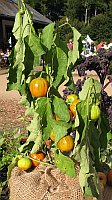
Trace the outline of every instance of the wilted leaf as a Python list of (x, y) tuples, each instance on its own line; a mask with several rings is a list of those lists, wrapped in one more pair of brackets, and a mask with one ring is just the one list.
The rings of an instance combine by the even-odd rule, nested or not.
[(76, 176), (75, 168), (75, 164), (74, 163), (69, 157), (65, 156), (61, 153), (57, 154), (56, 155), (56, 152), (54, 156), (56, 165), (60, 170), (62, 172), (69, 176), (73, 177)]
[(60, 120), (62, 120), (66, 122), (68, 122), (70, 119), (70, 115), (68, 111), (67, 105), (65, 104), (64, 100), (55, 96), (54, 97), (53, 104), (54, 108), (54, 112), (56, 116), (60, 118)]
[(43, 28), (41, 36), (42, 42), (42, 43), (49, 51), (51, 48), (51, 46), (53, 42), (53, 37), (54, 27), (55, 23), (52, 23), (44, 27), (44, 30)]

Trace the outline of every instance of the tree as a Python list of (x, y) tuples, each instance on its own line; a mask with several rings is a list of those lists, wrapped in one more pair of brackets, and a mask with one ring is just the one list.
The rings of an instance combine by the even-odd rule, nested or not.
[(110, 13), (109, 15), (109, 13), (106, 15), (100, 14), (95, 17), (92, 18), (91, 21), (89, 29), (90, 33), (90, 37), (91, 36), (93, 40), (97, 40), (99, 41), (104, 40), (108, 41), (111, 38), (112, 34), (111, 36), (112, 25), (111, 20), (112, 22), (112, 14)]
[(82, 5), (82, 0), (81, 1), (75, 0), (67, 0), (66, 4), (66, 8), (65, 15), (67, 15), (67, 16), (72, 22), (76, 19), (82, 21), (84, 20), (84, 7)]

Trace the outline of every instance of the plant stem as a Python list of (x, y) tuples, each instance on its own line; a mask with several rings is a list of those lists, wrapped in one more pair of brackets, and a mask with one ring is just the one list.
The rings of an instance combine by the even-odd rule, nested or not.
[(39, 160), (32, 158), (29, 156), (27, 156), (28, 158), (36, 162), (38, 162), (44, 165), (50, 166), (54, 166), (52, 164)]
[(18, 0), (18, 8), (20, 11), (20, 0)]

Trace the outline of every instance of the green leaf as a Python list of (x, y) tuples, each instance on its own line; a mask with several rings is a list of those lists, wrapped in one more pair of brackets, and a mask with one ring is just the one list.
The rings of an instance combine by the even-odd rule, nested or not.
[(48, 127), (43, 128), (43, 140), (46, 141), (50, 136), (51, 130), (52, 132), (52, 127), (50, 123), (46, 126)]
[(57, 154), (56, 152), (54, 155), (54, 157), (56, 166), (60, 169), (60, 171), (64, 173), (69, 176), (74, 177), (76, 176), (75, 168), (75, 164), (74, 163), (69, 157), (65, 156), (61, 153)]
[(39, 115), (36, 113), (35, 112), (32, 120), (31, 123), (27, 128), (30, 133), (30, 134), (26, 142), (26, 143), (23, 144), (19, 149), (20, 152), (22, 152), (27, 145), (27, 148), (30, 143), (31, 142), (35, 143), (34, 144), (31, 150), (31, 153), (33, 153), (37, 152), (40, 148), (42, 144), (42, 136), (41, 127)]
[(63, 82), (67, 75), (67, 51), (65, 45), (66, 44), (62, 42), (58, 37), (58, 35), (55, 41), (56, 45), (56, 48), (54, 49), (56, 49), (54, 61), (54, 67), (53, 65), (54, 75), (53, 73), (54, 77), (53, 87), (54, 85), (54, 87), (58, 87), (61, 82)]
[[(36, 52), (35, 55), (29, 45), (29, 37), (28, 35), (25, 39), (25, 57), (24, 61), (25, 69), (25, 75), (27, 80), (33, 72), (32, 71), (34, 67), (39, 65), (39, 56)], [(29, 56), (30, 54), (30, 58), (29, 60)]]
[[(100, 100), (101, 92), (101, 85), (99, 81), (92, 78), (88, 78), (84, 83), (84, 84), (82, 87), (81, 93), (80, 91), (79, 95), (80, 100), (85, 100), (87, 96), (89, 90), (91, 87), (91, 94), (93, 99), (95, 94), (95, 98), (98, 100)], [(92, 94), (93, 92), (93, 96)]]
[(95, 126), (93, 122), (90, 122), (89, 125), (88, 130), (89, 134), (88, 132), (89, 136), (89, 139), (91, 147), (91, 153), (93, 154), (92, 157), (94, 159), (96, 170), (97, 168), (97, 171), (100, 166), (100, 157), (99, 159), (100, 155), (100, 133), (99, 131)]
[(31, 105), (26, 106), (25, 116), (34, 116), (35, 111), (33, 102), (31, 102)]
[(111, 141), (112, 138), (112, 134), (110, 130), (109, 122), (107, 118), (107, 116), (106, 116), (102, 113), (101, 112), (101, 117), (99, 125), (100, 137), (100, 142), (101, 148), (106, 149), (107, 149), (107, 145), (110, 139)]
[(67, 74), (68, 78), (66, 79), (68, 79), (66, 84), (64, 85), (66, 86), (71, 90), (75, 92), (76, 94), (76, 87), (74, 83), (72, 71), (71, 67), (72, 69), (72, 64), (71, 64), (68, 69)]
[(13, 171), (14, 166), (16, 166), (17, 162), (19, 159), (17, 156), (13, 158), (12, 157), (12, 162), (11, 163), (8, 167), (7, 178), (8, 181), (11, 175), (12, 169)]
[(71, 124), (65, 123), (67, 122), (58, 121), (58, 123), (55, 119), (54, 121), (50, 121), (52, 122), (50, 123), (52, 128), (53, 134), (54, 132), (55, 140), (56, 143), (63, 137), (67, 134), (67, 131), (70, 127), (71, 129)]
[(72, 27), (73, 35), (73, 49), (68, 52), (68, 55), (69, 59), (68, 57), (69, 66), (72, 62), (73, 66), (79, 57), (79, 41), (78, 41), (81, 35), (74, 27)]
[(43, 55), (45, 52), (42, 47), (40, 42), (40, 38), (35, 34), (35, 35), (31, 32), (29, 39), (29, 46), (35, 57), (36, 55), (40, 56)]
[(59, 97), (54, 96), (53, 104), (54, 108), (54, 112), (56, 116), (60, 118), (60, 120), (62, 120), (66, 122), (68, 122), (70, 119), (70, 114), (69, 114), (67, 106), (62, 98), (57, 98)]
[(15, 46), (16, 56), (16, 60), (14, 64), (14, 67), (16, 67), (24, 61), (25, 51), (25, 45), (24, 40), (18, 40)]
[(43, 97), (37, 100), (37, 105), (35, 109), (36, 111), (39, 115), (42, 121), (43, 135), (43, 140), (45, 141), (49, 138), (51, 130), (52, 130), (52, 125), (51, 125), (53, 120), (55, 121), (53, 118), (53, 116), (51, 106), (51, 99), (46, 97)]
[(54, 27), (55, 23), (52, 23), (44, 27), (44, 30), (43, 28), (41, 36), (42, 42), (42, 44), (46, 47), (47, 47), (48, 50), (52, 49), (51, 48), (51, 46), (53, 42), (53, 37)]
[(97, 181), (97, 176), (96, 175), (92, 173), (93, 174), (88, 175), (87, 177), (87, 181), (88, 185), (84, 188), (85, 190), (85, 195), (91, 197), (89, 196), (93, 197), (96, 197), (98, 200), (99, 194), (99, 193)]
[[(26, 9), (25, 12), (23, 16), (23, 21), (22, 34), (23, 39), (24, 38), (29, 35), (30, 35), (31, 31), (31, 27), (29, 23), (29, 18), (30, 17), (29, 14)], [(29, 17), (28, 17), (28, 16), (29, 16)]]
[(46, 109), (48, 108), (46, 108), (50, 101), (51, 100), (46, 97), (42, 97), (37, 100), (37, 105), (35, 109), (36, 111), (40, 116), (42, 119), (46, 114)]
[(93, 166), (93, 162), (90, 156), (90, 151), (87, 145), (88, 144), (82, 146), (84, 147), (81, 148), (80, 155), (81, 158), (80, 163), (80, 168), (79, 177), (80, 185), (82, 189), (82, 191), (86, 194), (84, 195), (98, 197), (98, 188), (97, 190), (98, 186), (97, 181), (96, 172)]
[(20, 100), (19, 103), (26, 106), (30, 106), (30, 103), (29, 103), (26, 95), (23, 95)]
[(17, 40), (20, 39), (22, 30), (22, 19), (20, 13), (18, 12), (15, 17), (15, 20), (12, 32), (13, 32), (13, 34)]

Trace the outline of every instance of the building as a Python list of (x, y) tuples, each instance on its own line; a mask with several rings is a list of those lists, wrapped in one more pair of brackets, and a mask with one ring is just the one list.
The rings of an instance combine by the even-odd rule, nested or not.
[[(7, 47), (10, 36), (13, 37), (12, 34), (12, 30), (15, 18), (15, 16), (18, 11), (18, 7), (17, 0), (0, 0), (0, 48), (2, 48), (3, 49)], [(52, 20), (50, 20), (32, 8), (33, 7), (28, 6), (31, 12), (33, 12), (33, 19), (34, 27), (37, 28), (42, 28), (52, 22), (50, 21)]]

